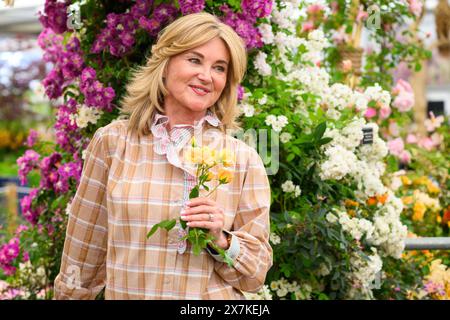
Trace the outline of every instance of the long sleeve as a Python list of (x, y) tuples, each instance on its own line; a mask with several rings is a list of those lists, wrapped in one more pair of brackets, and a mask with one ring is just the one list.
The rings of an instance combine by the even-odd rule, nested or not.
[(55, 299), (94, 299), (104, 286), (106, 281), (106, 269), (105, 265), (107, 242), (107, 221), (106, 188), (108, 173), (108, 160), (106, 156), (106, 149), (104, 139), (102, 139), (102, 127), (95, 133), (86, 151), (86, 155), (79, 186), (73, 199), (70, 208), (65, 240), (61, 263), (60, 271), (55, 280)]
[(273, 262), (272, 249), (269, 243), (270, 223), (270, 214), (271, 194), (269, 182), (262, 160), (255, 150), (251, 148), (248, 164), (247, 172), (245, 177), (237, 212), (231, 232), (233, 236), (230, 248), (234, 255), (237, 251), (237, 256), (234, 261), (234, 267), (230, 268), (226, 264), (219, 262), (215, 262), (215, 270), (224, 280), (237, 289), (249, 292), (257, 292), (263, 285), (265, 281), (266, 275)]

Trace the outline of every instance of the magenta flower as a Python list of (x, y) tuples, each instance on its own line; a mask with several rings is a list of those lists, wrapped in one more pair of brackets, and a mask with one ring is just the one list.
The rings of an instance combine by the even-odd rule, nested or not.
[(369, 119), (374, 117), (378, 114), (377, 113), (376, 109), (370, 107), (368, 108), (367, 109), (364, 115), (364, 116)]
[(39, 217), (43, 210), (42, 205), (37, 208), (33, 208), (33, 200), (37, 198), (39, 191), (39, 189), (35, 188), (31, 190), (31, 191), (28, 195), (21, 199), (20, 206), (21, 204), (21, 210), (22, 214), (27, 221), (29, 221), (34, 226), (37, 222)]
[(27, 176), (32, 170), (37, 168), (40, 155), (35, 151), (33, 150), (27, 150), (23, 156), (18, 158), (16, 162), (17, 162), (18, 166), (19, 166), (18, 173), (20, 180), (21, 185), (25, 185), (27, 182)]
[(272, 10), (272, 6), (273, 2), (272, 0), (242, 0), (241, 5), (242, 11), (254, 18), (261, 18), (269, 16)]
[(39, 12), (39, 20), (45, 28), (51, 28), (54, 32), (59, 34), (64, 33), (67, 29), (67, 9), (68, 5), (67, 1), (46, 0), (44, 10), (44, 14), (41, 12)]
[(205, 5), (205, 1), (203, 0), (179, 0), (178, 2), (180, 6), (181, 13), (184, 15), (200, 12), (204, 9)]
[(36, 142), (38, 137), (38, 132), (36, 130), (32, 129), (30, 129), (29, 132), (29, 134), (26, 141), (26, 147), (27, 145), (30, 149)]
[(238, 101), (241, 101), (243, 99), (244, 95), (244, 87), (240, 85), (239, 84), (237, 88), (238, 94)]
[(91, 106), (108, 111), (112, 111), (112, 107), (111, 103), (115, 96), (114, 90), (110, 87), (104, 88), (103, 84), (100, 81), (96, 80), (96, 71), (92, 68), (89, 67), (84, 69), (81, 75), (81, 79), (80, 90), (84, 94), (85, 98), (85, 102), (84, 102), (87, 106)]
[(248, 50), (255, 48), (259, 48), (263, 46), (262, 37), (258, 29), (253, 24), (257, 21), (253, 16), (249, 15), (245, 15), (241, 13), (236, 13), (231, 10), (227, 5), (223, 5), (219, 8), (224, 14), (222, 21), (233, 28), (235, 31), (244, 41)]

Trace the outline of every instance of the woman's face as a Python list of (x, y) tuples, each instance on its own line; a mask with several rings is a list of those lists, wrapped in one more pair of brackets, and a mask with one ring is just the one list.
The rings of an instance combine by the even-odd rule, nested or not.
[(168, 93), (165, 97), (165, 108), (172, 108), (172, 110), (194, 112), (200, 112), (204, 111), (215, 103), (219, 98), (226, 84), (229, 61), (230, 59), (228, 50), (223, 40), (219, 38), (215, 38), (204, 44), (173, 57), (169, 61), (165, 76)]

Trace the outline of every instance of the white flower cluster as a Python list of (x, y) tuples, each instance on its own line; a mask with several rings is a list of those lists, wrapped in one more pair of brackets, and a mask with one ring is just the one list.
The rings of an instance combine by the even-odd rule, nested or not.
[(271, 66), (267, 63), (267, 54), (261, 51), (259, 51), (255, 58), (254, 63), (256, 70), (263, 76), (268, 76), (272, 74), (272, 70)]
[(323, 59), (323, 50), (329, 46), (329, 42), (326, 38), (322, 30), (317, 29), (312, 31), (308, 35), (308, 41), (304, 42), (307, 52), (302, 55), (303, 60), (311, 62), (315, 64)]
[(366, 121), (362, 118), (358, 118), (351, 122), (341, 130), (336, 129), (332, 128), (327, 128), (324, 134), (324, 137), (328, 137), (333, 139), (329, 145), (340, 145), (347, 149), (351, 151), (355, 150), (355, 148), (359, 146), (363, 137), (363, 132), (362, 130)]
[(296, 281), (289, 283), (284, 277), (276, 281), (272, 281), (270, 284), (270, 289), (275, 292), (277, 296), (281, 298), (285, 298), (289, 293), (294, 293), (296, 299), (302, 299), (300, 298), (306, 299), (306, 296), (312, 292), (312, 289), (310, 285), (306, 284), (302, 286), (298, 285)]
[(351, 272), (347, 275), (349, 279), (352, 283), (353, 287), (347, 294), (347, 298), (351, 299), (360, 298), (372, 299), (373, 297), (372, 289), (376, 286), (376, 281), (380, 281), (382, 265), (382, 261), (375, 248), (372, 248), (373, 254), (368, 256), (368, 261), (364, 259), (358, 255), (354, 254), (350, 259), (351, 268)]
[(357, 159), (354, 153), (348, 150), (344, 147), (340, 145), (335, 145), (326, 149), (325, 154), (327, 158), (321, 165), (321, 170), (319, 174), (321, 179), (325, 180), (330, 179), (334, 179), (339, 180), (343, 178), (356, 170), (356, 165)]
[(27, 283), (32, 287), (39, 286), (45, 286), (46, 282), (46, 274), (45, 270), (43, 266), (40, 266), (36, 268), (35, 269), (29, 260), (23, 263), (19, 263), (19, 268), (20, 276), (22, 279), (26, 279)]
[(370, 240), (374, 231), (374, 227), (371, 221), (363, 218), (359, 219), (360, 218), (350, 218), (347, 212), (337, 211), (338, 220), (344, 231), (348, 232), (354, 239), (359, 240), (365, 235), (366, 240), (370, 242)]
[(292, 70), (286, 74), (276, 75), (280, 80), (289, 82), (296, 81), (302, 84), (303, 88), (300, 92), (310, 92), (318, 96), (324, 95), (329, 82), (330, 78), (329, 74), (322, 68), (315, 66), (305, 66), (301, 68), (296, 68)]
[(280, 140), (282, 143), (286, 143), (290, 141), (292, 139), (292, 135), (291, 134), (287, 132), (284, 132), (280, 134)]
[(103, 112), (103, 111), (93, 107), (88, 107), (84, 105), (83, 105), (79, 108), (78, 109), (76, 114), (74, 114), (70, 115), (70, 117), (72, 124), (76, 123), (76, 125), (80, 128), (86, 128), (89, 123), (96, 124), (98, 120), (102, 116)]
[(272, 300), (272, 295), (268, 285), (264, 285), (261, 289), (261, 290), (256, 293), (244, 292), (243, 293), (246, 299), (249, 300)]
[(389, 92), (385, 90), (382, 89), (380, 85), (377, 82), (374, 86), (368, 87), (366, 89), (364, 93), (364, 94), (368, 99), (370, 101), (374, 101), (378, 103), (380, 108), (389, 108), (389, 107), (391, 100), (391, 96)]
[(391, 256), (395, 258), (400, 258), (404, 249), (404, 241), (407, 235), (407, 227), (400, 222), (400, 215), (403, 209), (403, 202), (398, 198), (389, 190), (387, 202), (378, 210), (373, 219), (374, 229), (373, 235), (371, 241), (372, 244), (380, 247), (382, 255)]
[(265, 122), (267, 125), (272, 127), (275, 132), (281, 132), (282, 128), (284, 127), (288, 124), (288, 120), (286, 116), (282, 115), (278, 116), (272, 115), (268, 115), (265, 120)]
[(272, 26), (269, 24), (264, 23), (258, 26), (258, 28), (260, 33), (262, 37), (262, 40), (264, 44), (271, 44), (273, 43), (275, 38), (272, 30)]
[(297, 22), (302, 14), (301, 10), (299, 8), (299, 2), (296, 1), (292, 2), (284, 1), (280, 2), (281, 7), (279, 7), (274, 3), (273, 8), (271, 14), (271, 20), (275, 23), (281, 28), (289, 31), (295, 35)]
[(269, 238), (270, 242), (274, 245), (278, 245), (277, 244), (281, 243), (281, 239), (277, 234), (272, 232), (272, 234), (271, 232)]
[(288, 193), (293, 193), (295, 198), (301, 195), (301, 190), (299, 186), (294, 184), (291, 180), (287, 180), (281, 185), (283, 192)]

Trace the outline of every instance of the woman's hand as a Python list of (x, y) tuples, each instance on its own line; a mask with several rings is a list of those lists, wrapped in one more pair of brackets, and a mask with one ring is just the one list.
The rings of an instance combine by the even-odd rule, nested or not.
[(181, 211), (181, 219), (187, 222), (187, 225), (192, 228), (196, 227), (201, 228), (208, 229), (210, 234), (215, 237), (215, 244), (224, 250), (228, 249), (228, 241), (223, 231), (224, 221), (224, 212), (213, 199), (198, 197), (189, 200), (185, 209)]

